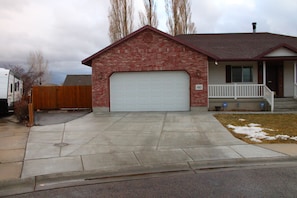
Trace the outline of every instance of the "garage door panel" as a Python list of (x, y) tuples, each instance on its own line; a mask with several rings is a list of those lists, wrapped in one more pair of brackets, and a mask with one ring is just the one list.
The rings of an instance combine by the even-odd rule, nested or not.
[(110, 79), (110, 110), (113, 111), (189, 111), (189, 77), (186, 72), (178, 71), (161, 71), (159, 72), (125, 72), (113, 74)]

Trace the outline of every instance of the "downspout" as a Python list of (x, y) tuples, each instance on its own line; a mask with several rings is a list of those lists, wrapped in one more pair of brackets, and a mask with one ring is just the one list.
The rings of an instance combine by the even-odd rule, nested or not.
[(297, 61), (295, 61), (294, 64), (294, 98), (297, 99)]
[(295, 60), (294, 65), (294, 84), (296, 84), (297, 82), (297, 63)]
[(209, 61), (207, 61), (207, 103), (208, 101), (207, 107), (209, 111), (210, 106), (209, 95)]

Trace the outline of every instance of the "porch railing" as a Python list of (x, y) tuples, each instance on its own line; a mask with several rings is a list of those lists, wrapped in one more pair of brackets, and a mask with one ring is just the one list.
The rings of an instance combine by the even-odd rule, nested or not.
[(266, 85), (260, 84), (227, 84), (215, 85), (213, 84), (208, 86), (208, 97), (211, 98), (229, 98), (233, 99), (244, 98), (264, 98), (271, 106), (271, 111), (275, 110), (274, 109), (274, 92), (269, 89)]
[(264, 94), (263, 98), (267, 100), (266, 101), (271, 105), (271, 112), (275, 111), (274, 110), (274, 92), (269, 89), (266, 85), (262, 85), (264, 86)]
[(295, 83), (294, 86), (294, 98), (297, 99), (297, 83)]

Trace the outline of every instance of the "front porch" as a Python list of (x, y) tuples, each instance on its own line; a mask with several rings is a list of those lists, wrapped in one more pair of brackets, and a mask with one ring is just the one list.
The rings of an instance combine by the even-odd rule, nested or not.
[[(222, 62), (219, 64), (209, 63), (209, 84), (208, 88), (209, 110), (219, 110), (238, 111), (269, 111), (273, 112), (275, 109), (275, 98), (292, 98), (297, 99), (297, 66), (296, 61), (278, 61), (274, 62), (270, 61), (253, 61), (249, 62)], [(238, 74), (242, 75), (238, 79)], [(222, 75), (223, 72), (227, 75)]]
[(227, 84), (223, 85), (208, 85), (209, 110), (217, 110), (219, 109), (235, 111), (236, 110), (253, 110), (260, 111), (269, 110), (274, 111), (274, 92), (269, 89), (266, 85), (256, 84)]
[[(239, 111), (237, 110), (246, 111), (269, 111), (273, 112), (275, 109), (275, 93), (269, 89), (266, 85), (260, 84), (228, 84), (223, 85), (208, 85), (209, 110), (222, 110)], [(294, 98), (297, 104), (297, 82), (294, 85), (294, 96), (289, 98)]]

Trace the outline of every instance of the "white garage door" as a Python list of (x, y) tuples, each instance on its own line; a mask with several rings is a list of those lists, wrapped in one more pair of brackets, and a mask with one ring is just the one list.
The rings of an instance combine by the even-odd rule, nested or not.
[(159, 72), (126, 72), (114, 73), (110, 78), (110, 111), (114, 112), (119, 111), (189, 111), (190, 94), (189, 91), (189, 76), (186, 72), (180, 71), (161, 71)]

